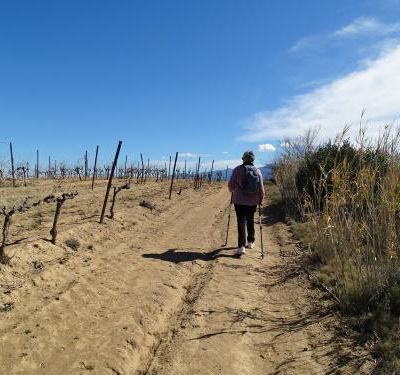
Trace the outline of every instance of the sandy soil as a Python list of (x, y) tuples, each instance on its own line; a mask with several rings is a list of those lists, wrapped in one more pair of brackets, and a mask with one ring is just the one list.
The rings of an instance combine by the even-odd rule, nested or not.
[[(65, 204), (61, 222), (58, 245), (47, 242), (53, 207), (44, 207), (15, 218), (8, 254), (13, 256), (10, 266), (1, 266), (0, 274), (0, 374), (224, 374), (342, 374), (368, 373), (372, 365), (364, 350), (356, 345), (333, 311), (331, 302), (323, 293), (311, 286), (299, 267), (296, 246), (285, 224), (281, 222), (273, 205), (267, 205), (263, 225), (265, 260), (260, 260), (259, 243), (242, 258), (234, 257), (232, 248), (223, 246), (228, 212), (229, 194), (225, 187), (207, 184), (201, 191), (193, 191), (182, 183), (182, 195), (174, 194), (172, 202), (167, 199), (167, 183), (138, 185), (120, 193), (115, 221), (107, 220), (105, 226), (97, 223), (104, 186), (100, 181), (92, 193), (84, 182), (68, 186), (37, 186), (28, 192), (33, 195), (75, 188), (80, 192), (78, 198)], [(236, 241), (235, 217), (233, 212), (228, 246), (234, 246)], [(80, 247), (75, 251), (65, 246), (65, 239), (79, 239)], [(144, 198), (156, 206), (153, 211), (138, 205)], [(20, 198), (3, 191), (10, 201)]]

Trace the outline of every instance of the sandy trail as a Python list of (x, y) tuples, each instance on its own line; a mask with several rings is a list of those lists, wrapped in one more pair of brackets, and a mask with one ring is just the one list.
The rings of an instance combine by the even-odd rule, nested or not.
[[(332, 315), (330, 302), (323, 299), (323, 294), (312, 288), (296, 266), (295, 247), (286, 227), (279, 219), (273, 206), (269, 206), (265, 213), (264, 233), (266, 257), (262, 262), (259, 256), (259, 245), (242, 258), (234, 257), (232, 248), (221, 248), (226, 224), (229, 195), (225, 188), (214, 187), (198, 192), (185, 192), (171, 204), (163, 203), (162, 199), (153, 197), (154, 201), (165, 208), (159, 215), (138, 207), (121, 210), (116, 220), (103, 227), (89, 221), (65, 230), (64, 236), (72, 234), (83, 239), (90, 238), (91, 249), (58, 258), (12, 293), (14, 309), (0, 316), (0, 374), (227, 374), (303, 374), (358, 373), (362, 370), (362, 350), (356, 350), (350, 339), (337, 338), (338, 319)], [(234, 245), (236, 241), (235, 218), (233, 213), (229, 244)]]

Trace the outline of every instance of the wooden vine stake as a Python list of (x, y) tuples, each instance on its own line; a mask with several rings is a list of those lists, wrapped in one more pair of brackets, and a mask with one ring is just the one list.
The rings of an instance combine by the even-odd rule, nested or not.
[(171, 163), (171, 159), (172, 161), (171, 157), (172, 158), (170, 154), (169, 158), (169, 162), (168, 173), (168, 178), (166, 179), (170, 179), (171, 175), (170, 177)]
[(146, 182), (148, 175), (150, 178), (150, 159), (148, 159), (147, 164), (147, 166), (145, 178), (145, 182)]
[(124, 172), (124, 176), (126, 179), (127, 173), (127, 164), (128, 156), (127, 154), (125, 158)]
[(88, 153), (89, 152), (85, 151), (84, 160), (84, 176), (86, 182), (88, 175)]
[(10, 141), (9, 147), (10, 145), (10, 150), (11, 164), (12, 180), (13, 187), (15, 187), (15, 175), (14, 162), (13, 151), (12, 144)]
[(136, 183), (139, 184), (140, 180), (140, 167), (139, 162), (137, 163), (136, 174), (137, 179)]
[(104, 223), (104, 218), (108, 199), (110, 190), (112, 185), (112, 181), (116, 167), (122, 143), (122, 141), (119, 141), (118, 145), (113, 164), (111, 170), (108, 183), (104, 201), (100, 219), (100, 224)]
[(169, 199), (171, 199), (173, 185), (175, 176), (176, 164), (177, 164), (178, 152), (176, 152), (176, 153), (173, 169), (173, 173), (172, 175), (170, 188), (169, 195)]
[(112, 202), (110, 209), (110, 219), (114, 219), (115, 214), (114, 207), (115, 209), (116, 198), (117, 194), (124, 189), (130, 189), (130, 184), (129, 182), (119, 187), (114, 187)]
[(52, 237), (51, 242), (56, 245), (56, 240), (58, 232), (57, 229), (58, 220), (61, 212), (61, 209), (66, 200), (72, 199), (76, 197), (78, 194), (78, 192), (73, 192), (71, 193), (64, 193), (59, 197), (51, 197), (45, 198), (48, 200), (45, 200), (47, 203), (52, 201), (56, 201), (56, 209), (54, 217), (52, 229), (51, 228), (50, 233)]
[(201, 159), (199, 156), (198, 162), (196, 166), (196, 168), (194, 180), (194, 189), (196, 189), (200, 188), (200, 167)]
[(92, 191), (94, 188), (94, 182), (96, 177), (97, 171), (97, 165), (98, 151), (99, 147), (97, 144), (96, 149), (94, 165), (92, 180)]
[(141, 161), (142, 168), (141, 171), (141, 184), (145, 183), (144, 182), (144, 163), (142, 153), (140, 153)]
[(36, 178), (39, 179), (39, 150), (37, 150), (36, 155)]

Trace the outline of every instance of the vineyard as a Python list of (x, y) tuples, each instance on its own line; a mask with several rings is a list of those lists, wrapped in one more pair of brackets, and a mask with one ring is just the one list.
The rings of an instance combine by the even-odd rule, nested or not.
[[(135, 163), (128, 162), (128, 154), (121, 163), (120, 151), (122, 142), (118, 145), (116, 154), (114, 158), (115, 166), (111, 163), (102, 166), (98, 164), (99, 146), (96, 146), (92, 165), (90, 165), (88, 151), (85, 151), (81, 159), (82, 163), (75, 164), (53, 161), (49, 155), (47, 165), (41, 164), (39, 156), (39, 150), (36, 151), (36, 161), (32, 169), (29, 162), (20, 162), (16, 165), (14, 161), (15, 158), (11, 141), (9, 144), (9, 160), (0, 160), (0, 185), (7, 185), (12, 184), (13, 188), (19, 185), (27, 186), (27, 181), (43, 179), (52, 179), (61, 180), (70, 179), (82, 181), (90, 180), (93, 184), (96, 179), (108, 179), (112, 173), (113, 177), (135, 180), (139, 184), (147, 181), (147, 179), (153, 179), (157, 182), (167, 179), (171, 179), (173, 173), (177, 179), (195, 180), (199, 186), (205, 180), (215, 180), (217, 181), (226, 180), (228, 175), (228, 165), (226, 171), (214, 171), (214, 160), (212, 161), (210, 169), (202, 168), (200, 156), (194, 166), (188, 166), (187, 159), (178, 163), (178, 159), (179, 153), (177, 153), (174, 162), (172, 156), (169, 157), (169, 161), (159, 162), (152, 164), (150, 159), (144, 160), (142, 153), (140, 153), (140, 160)], [(0, 142), (3, 146), (8, 143)]]
[[(21, 234), (23, 224), (18, 231), (10, 230), (12, 219), (15, 214), (21, 215), (32, 209), (37, 209), (31, 215), (25, 214), (26, 218), (21, 218), (20, 222), (28, 222), (25, 228), (28, 233), (32, 226), (36, 229), (49, 218), (42, 217), (46, 211), (50, 215), (51, 208), (47, 210), (43, 208), (39, 210), (38, 206), (54, 204), (55, 208), (50, 232), (52, 244), (56, 244), (58, 229), (57, 229), (62, 207), (66, 201), (76, 198), (78, 194), (76, 187), (91, 189), (94, 195), (95, 186), (102, 186), (104, 181), (108, 181), (99, 221), (103, 224), (112, 187), (113, 191), (108, 218), (114, 219), (117, 196), (122, 190), (130, 189), (131, 184), (145, 184), (151, 182), (161, 183), (170, 182), (168, 199), (171, 199), (175, 181), (180, 196), (182, 190), (192, 185), (194, 189), (200, 189), (205, 182), (221, 182), (224, 174), (220, 171), (214, 172), (214, 160), (212, 162), (210, 171), (202, 170), (200, 156), (193, 170), (187, 167), (187, 160), (184, 161), (184, 167), (180, 168), (177, 164), (179, 155), (177, 151), (173, 164), (171, 155), (169, 159), (169, 163), (165, 162), (164, 166), (156, 165), (151, 165), (149, 158), (145, 164), (142, 153), (136, 166), (128, 163), (128, 156), (126, 155), (123, 167), (118, 167), (118, 160), (122, 144), (119, 142), (113, 163), (102, 168), (98, 166), (99, 145), (96, 147), (95, 156), (92, 168), (89, 167), (88, 152), (84, 152), (83, 165), (68, 166), (64, 163), (57, 165), (56, 161), (52, 165), (50, 156), (47, 170), (41, 171), (39, 159), (39, 151), (36, 152), (37, 157), (33, 176), (31, 176), (28, 162), (15, 166), (12, 142), (9, 144), (10, 158), (8, 171), (4, 166), (8, 163), (3, 163), (0, 172), (0, 187), (3, 187), (0, 204), (2, 206), (0, 214), (4, 217), (0, 247), (0, 263), (5, 264), (9, 262), (9, 256), (4, 252), (9, 240), (9, 236)], [(93, 220), (99, 212), (95, 211), (88, 213), (89, 208), (83, 205), (93, 206), (93, 202), (76, 202), (81, 208), (82, 212), (86, 212)], [(47, 190), (50, 194), (43, 197), (39, 193)], [(33, 217), (40, 217), (29, 222), (29, 219)], [(225, 175), (225, 181), (227, 178), (228, 166)], [(117, 183), (113, 185), (113, 178)], [(17, 188), (23, 186), (22, 190)]]
[(141, 165), (118, 167), (119, 145), (111, 166), (103, 169), (86, 165), (38, 173), (21, 175), (3, 171), (0, 190), (3, 222), (0, 275), (0, 373), (15, 374), (180, 374), (199, 373), (203, 374), (272, 373), (280, 368), (295, 374), (328, 372), (340, 367), (349, 375), (358, 369), (367, 374), (371, 365), (364, 350), (347, 337), (337, 337), (340, 322), (330, 314), (332, 303), (322, 297), (322, 293), (311, 286), (299, 269), (298, 250), (272, 199), (277, 187), (267, 185), (268, 199), (263, 213), (262, 228), (265, 244), (265, 259), (260, 258), (260, 243), (242, 259), (234, 255), (237, 231), (233, 223), (225, 246), (230, 197), (224, 181), (228, 171), (205, 170), (198, 159), (194, 169), (185, 168), (177, 152), (167, 165), (159, 166), (141, 158)]

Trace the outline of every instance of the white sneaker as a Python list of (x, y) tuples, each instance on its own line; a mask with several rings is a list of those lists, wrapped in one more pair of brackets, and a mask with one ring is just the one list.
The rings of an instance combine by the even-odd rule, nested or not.
[(247, 249), (253, 249), (255, 247), (255, 243), (253, 242), (248, 242), (246, 246)]
[(241, 255), (246, 253), (246, 250), (244, 246), (237, 248), (235, 254), (237, 255)]

